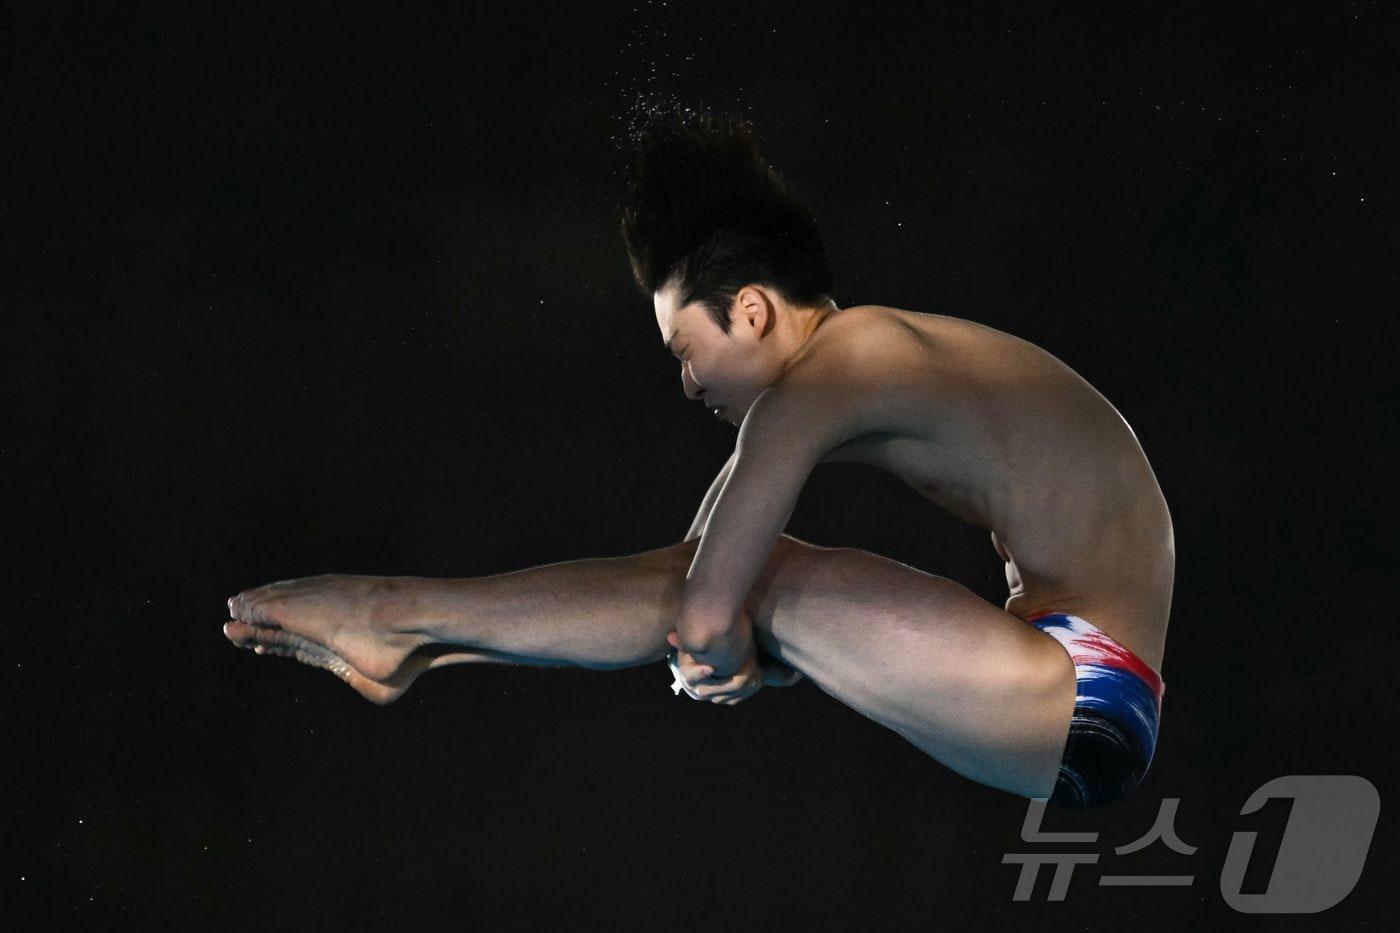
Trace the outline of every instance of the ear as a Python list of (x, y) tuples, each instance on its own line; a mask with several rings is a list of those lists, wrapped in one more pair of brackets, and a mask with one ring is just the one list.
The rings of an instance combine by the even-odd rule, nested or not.
[(742, 323), (753, 328), (755, 335), (761, 338), (766, 336), (776, 327), (776, 311), (772, 297), (765, 290), (749, 284), (740, 289), (736, 296), (735, 323)]

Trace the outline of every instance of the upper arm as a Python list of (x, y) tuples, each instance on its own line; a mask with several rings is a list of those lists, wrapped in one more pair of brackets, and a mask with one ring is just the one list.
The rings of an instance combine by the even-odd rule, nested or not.
[(877, 357), (858, 346), (798, 361), (780, 381), (763, 392), (750, 407), (741, 426), (730, 471), (715, 500), (688, 576), (689, 590), (702, 603), (712, 603), (718, 615), (739, 607), (785, 527), (810, 471), (830, 449), (880, 426), (878, 411), (888, 374), (879, 367)]
[(740, 443), (747, 433), (769, 439), (777, 436), (784, 445), (817, 452), (817, 460), (836, 447), (866, 435), (903, 430), (912, 399), (925, 395), (912, 387), (929, 379), (928, 356), (918, 348), (908, 327), (887, 318), (867, 317), (851, 321), (842, 334), (794, 365), (781, 380), (761, 395), (741, 425)]

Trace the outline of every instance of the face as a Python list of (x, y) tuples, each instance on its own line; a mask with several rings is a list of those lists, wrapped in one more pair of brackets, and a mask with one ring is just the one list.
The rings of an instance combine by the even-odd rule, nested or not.
[(764, 332), (771, 332), (773, 311), (769, 296), (757, 287), (747, 286), (736, 295), (730, 316), (731, 330), (727, 335), (698, 302), (677, 309), (678, 290), (673, 282), (654, 294), (656, 316), (662, 339), (680, 364), (683, 391), (688, 398), (701, 401), (722, 420), (738, 426), (756, 398), (775, 380), (780, 369), (770, 357), (774, 341), (763, 341)]

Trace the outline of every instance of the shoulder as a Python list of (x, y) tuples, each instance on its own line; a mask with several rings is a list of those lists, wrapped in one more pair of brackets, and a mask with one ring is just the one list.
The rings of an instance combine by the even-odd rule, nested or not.
[(830, 331), (827, 339), (818, 345), (817, 349), (839, 354), (867, 356), (900, 351), (918, 343), (920, 333), (908, 324), (903, 313), (896, 309), (875, 305), (851, 306), (835, 313), (826, 321)]
[(861, 306), (842, 309), (824, 322), (803, 353), (789, 365), (781, 378), (760, 396), (746, 421), (752, 433), (777, 433), (785, 436), (808, 435), (817, 445), (827, 449), (873, 431), (890, 429), (889, 415), (903, 407), (893, 401), (907, 392), (915, 380), (909, 377), (920, 366), (927, 368), (928, 356), (917, 335), (896, 316), (877, 306)]
[(927, 352), (918, 332), (904, 321), (897, 310), (875, 305), (849, 307), (835, 313), (820, 327), (806, 351), (789, 368), (779, 385), (858, 384), (888, 382), (903, 366), (928, 364)]

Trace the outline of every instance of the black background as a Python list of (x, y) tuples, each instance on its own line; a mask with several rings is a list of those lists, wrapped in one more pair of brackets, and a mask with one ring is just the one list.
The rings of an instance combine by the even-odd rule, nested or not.
[[(1240, 817), (1243, 800), (1264, 781), (1291, 773), (1358, 773), (1381, 787), (1384, 808), (1365, 876), (1339, 907), (1274, 925), (1356, 927), (1383, 916), (1396, 866), (1388, 766), (1394, 715), (1394, 440), (1380, 425), (1395, 405), (1396, 121), (1393, 52), (1378, 4), (1260, 5), (1230, 21), (1164, 4), (1158, 13), (968, 14), (920, 5), (639, 3), (463, 5), (446, 12), (404, 8), (40, 5), (7, 16), (4, 105), (5, 437), (7, 680), (3, 916), (31, 927), (310, 929), (591, 926), (691, 929), (934, 927), (947, 923), (1165, 929), (1234, 919), (1217, 886), (1231, 831), (1255, 828), (1275, 848), (1283, 812)], [(220, 634), (228, 595), (262, 583), (324, 572), (472, 576), (560, 560), (631, 553), (679, 542), (735, 434), (685, 398), (647, 300), (632, 286), (613, 212), (627, 100), (648, 88), (750, 117), (770, 160), (814, 207), (837, 271), (836, 301), (955, 314), (1039, 343), (1091, 381), (1129, 420), (1151, 460), (1174, 516), (1178, 562), (1160, 746), (1149, 779), (1126, 804), (1084, 816), (1052, 812), (1049, 828), (1100, 830), (1100, 865), (1079, 869), (1064, 903), (1012, 903), (1025, 800), (969, 782), (807, 684), (724, 709), (674, 698), (664, 664), (617, 672), (464, 666), (428, 674), (396, 705), (375, 708), (326, 673), (233, 649)], [(825, 465), (811, 476), (788, 531), (814, 543), (863, 547), (960, 581), (999, 605), (1006, 588), (987, 534), (939, 512), (891, 477), (857, 465)], [(1176, 830), (1197, 854), (1111, 851), (1145, 833), (1166, 797), (1181, 798)], [(1100, 889), (1097, 875), (1193, 872), (1188, 889)]]

